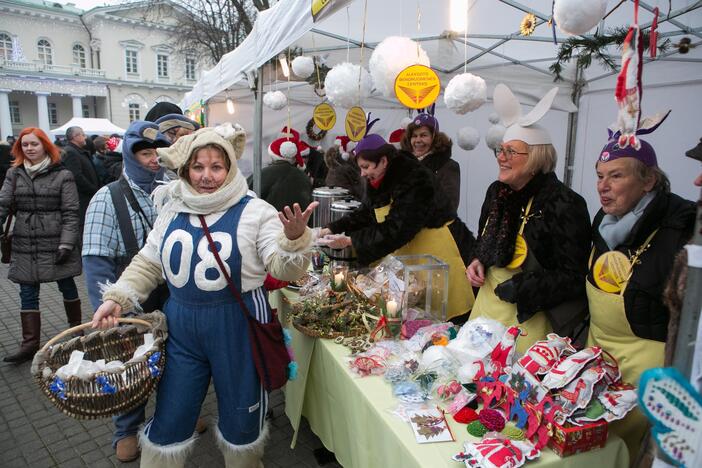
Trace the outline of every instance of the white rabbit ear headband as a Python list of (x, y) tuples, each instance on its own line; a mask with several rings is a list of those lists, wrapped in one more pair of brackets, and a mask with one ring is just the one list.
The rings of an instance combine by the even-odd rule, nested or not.
[(523, 116), (520, 103), (508, 87), (501, 83), (494, 88), (493, 101), (495, 109), (507, 129), (502, 141), (520, 140), (529, 145), (553, 144), (548, 130), (536, 124), (550, 109), (558, 90), (557, 86), (550, 90), (536, 105), (528, 114)]

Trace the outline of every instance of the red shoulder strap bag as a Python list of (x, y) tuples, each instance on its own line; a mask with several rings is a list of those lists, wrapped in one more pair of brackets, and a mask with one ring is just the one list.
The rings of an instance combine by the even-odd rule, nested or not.
[(199, 215), (199, 221), (208, 241), (210, 248), (219, 267), (227, 282), (229, 289), (239, 304), (242, 312), (247, 320), (251, 349), (257, 373), (264, 388), (269, 392), (284, 386), (288, 379), (288, 366), (291, 360), (285, 345), (283, 330), (274, 308), (270, 323), (260, 323), (249, 311), (239, 292), (233, 283), (220, 257), (203, 215)]

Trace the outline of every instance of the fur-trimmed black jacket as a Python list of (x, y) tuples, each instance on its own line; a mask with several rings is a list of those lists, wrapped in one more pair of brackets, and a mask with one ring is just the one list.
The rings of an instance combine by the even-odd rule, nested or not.
[[(691, 237), (695, 220), (695, 204), (674, 194), (658, 193), (645, 209), (642, 216), (635, 225), (624, 243), (615, 249), (628, 256), (638, 250), (653, 231), (658, 229), (648, 249), (639, 257), (640, 263), (635, 266), (631, 277), (624, 293), (625, 312), (632, 331), (637, 337), (659, 341), (666, 341), (670, 313), (663, 301), (663, 291), (672, 268), (676, 255)], [(600, 209), (593, 219), (592, 231), (594, 250), (593, 263), (601, 254), (610, 250), (598, 230), (605, 213)], [(592, 272), (587, 279), (593, 284)]]
[[(528, 255), (533, 255), (541, 268), (535, 269), (525, 269), (512, 277), (516, 290), (516, 302), (518, 314), (521, 321), (526, 320), (539, 311), (549, 309), (569, 300), (584, 298), (590, 240), (589, 214), (585, 200), (558, 180), (555, 174), (551, 172), (542, 176), (542, 185), (535, 194), (530, 212), (532, 216), (525, 226), (524, 233), (528, 248)], [(496, 181), (488, 187), (481, 213), (478, 232), (482, 235), (494, 199), (503, 183)]]
[(450, 201), (453, 210), (457, 212), (460, 201), (460, 166), (455, 160), (451, 159), (452, 153), (449, 147), (446, 151), (433, 152), (420, 161), (434, 173), (439, 182), (440, 186)]
[[(396, 157), (390, 160), (386, 173), (379, 187), (375, 189), (366, 182), (366, 194), (361, 208), (355, 212), (326, 226), (334, 233), (344, 232), (351, 237), (359, 263), (366, 265), (391, 253), (411, 241), (423, 228), (437, 228), (456, 218), (456, 214), (434, 175), (412, 155), (400, 150)], [(376, 220), (374, 209), (386, 206), (392, 202), (392, 206), (384, 222), (379, 224)]]

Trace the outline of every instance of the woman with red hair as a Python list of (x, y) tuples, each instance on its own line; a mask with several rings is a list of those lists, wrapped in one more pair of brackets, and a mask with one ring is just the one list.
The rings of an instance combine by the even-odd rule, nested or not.
[(61, 165), (59, 150), (41, 129), (31, 127), (23, 129), (12, 148), (14, 163), (8, 171), (0, 192), (0, 225), (4, 225), (10, 213), (15, 217), (12, 239), (11, 257), (8, 279), (20, 285), (22, 340), (18, 353), (4, 357), (5, 362), (20, 363), (30, 360), (39, 348), (41, 323), (39, 308), (40, 284), (55, 281), (63, 296), (69, 326), (79, 325), (81, 321), (81, 306), (74, 278), (82, 273), (79, 240), (80, 231), (78, 194), (72, 173)]

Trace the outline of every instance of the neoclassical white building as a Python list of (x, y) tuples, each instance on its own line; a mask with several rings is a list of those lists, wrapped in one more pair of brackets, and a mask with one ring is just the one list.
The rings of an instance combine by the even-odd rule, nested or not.
[(149, 108), (159, 101), (179, 102), (184, 94), (195, 84), (204, 63), (195, 51), (184, 53), (178, 51), (171, 45), (175, 27), (174, 17), (177, 13), (173, 4), (163, 0), (158, 22), (152, 21), (154, 0), (123, 5), (99, 7), (86, 11), (75, 8), (72, 4), (63, 5), (44, 0), (0, 0), (0, 138), (15, 135), (24, 127), (37, 126), (47, 131), (62, 125), (73, 117), (92, 117), (107, 118), (120, 127), (126, 128), (132, 120), (143, 119)]

